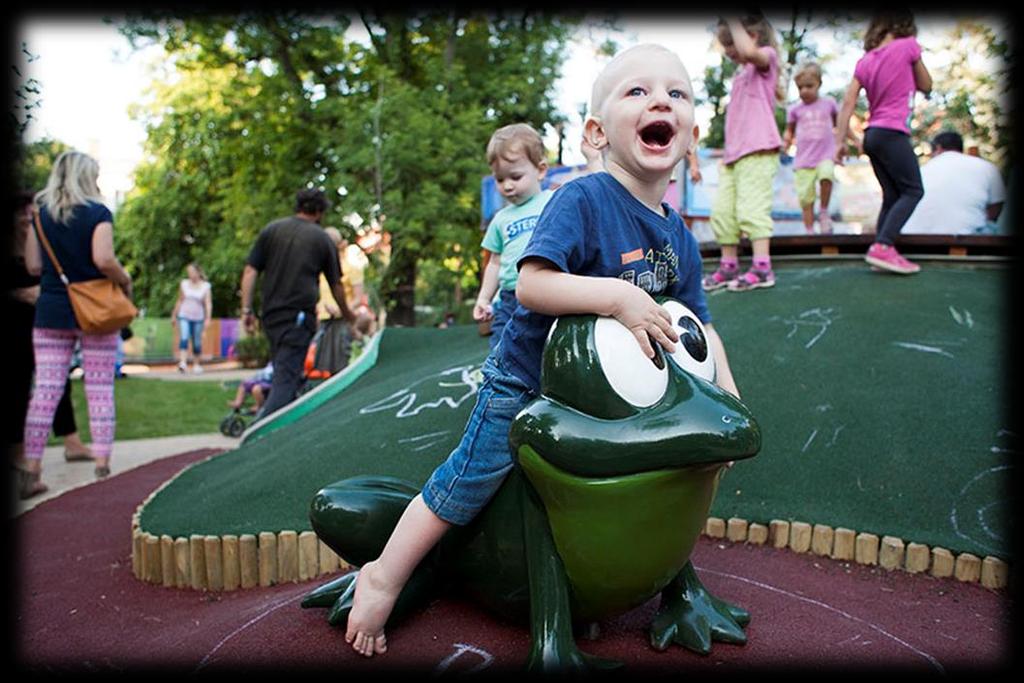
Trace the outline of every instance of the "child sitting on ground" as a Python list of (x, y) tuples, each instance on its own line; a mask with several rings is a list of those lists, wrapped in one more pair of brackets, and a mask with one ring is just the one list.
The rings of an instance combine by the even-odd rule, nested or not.
[(269, 393), (273, 374), (273, 365), (272, 361), (253, 376), (240, 383), (234, 399), (228, 402), (228, 406), (236, 410), (241, 410), (247, 395), (252, 395), (254, 403), (252, 413), (255, 414), (261, 408)]
[(385, 624), (397, 598), (417, 565), (451, 526), (468, 524), (495, 494), (514, 464), (508, 440), (511, 424), (517, 413), (539, 394), (542, 351), (551, 326), (558, 316), (589, 313), (614, 317), (631, 331), (647, 358), (656, 358), (655, 343), (672, 353), (679, 336), (666, 309), (652, 297), (662, 294), (680, 300), (703, 321), (722, 387), (738, 396), (720, 337), (713, 328), (701, 284), (700, 247), (679, 216), (663, 199), (674, 169), (692, 147), (699, 130), (694, 122), (694, 94), (688, 73), (676, 54), (658, 45), (640, 45), (620, 53), (603, 69), (592, 89), (591, 114), (584, 127), (588, 141), (604, 155), (604, 169), (564, 184), (546, 205), (527, 247), (518, 260), (517, 305), (499, 343), (486, 359), (476, 403), (458, 446), (431, 476), (403, 513), (380, 556), (360, 567), (345, 637), (357, 652), (367, 657), (386, 651)]

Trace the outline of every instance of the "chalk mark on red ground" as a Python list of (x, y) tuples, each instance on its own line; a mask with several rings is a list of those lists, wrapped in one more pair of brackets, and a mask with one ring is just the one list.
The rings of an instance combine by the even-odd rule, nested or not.
[(283, 600), (250, 620), (227, 635), (200, 661), (195, 670), (198, 671), (204, 667), (208, 661), (220, 648), (237, 635), (263, 619), (282, 607), (290, 604), (304, 597), (305, 593)]
[(718, 576), (732, 579), (742, 582), (801, 601), (820, 607), (840, 615), (852, 621), (862, 624), (924, 658), (935, 668), (945, 674), (944, 668), (936, 658), (929, 654), (920, 650), (879, 626), (873, 623), (855, 616), (821, 601), (795, 594), (780, 588), (751, 579), (731, 574), (698, 567), (694, 564), (696, 570)]
[(494, 657), (487, 651), (475, 646), (463, 643), (454, 643), (455, 652), (443, 659), (434, 670), (434, 676), (438, 675), (446, 671), (452, 663), (468, 652), (478, 656), (482, 660), (477, 664), (468, 670), (460, 672), (464, 674), (473, 673), (487, 668), (493, 661)]

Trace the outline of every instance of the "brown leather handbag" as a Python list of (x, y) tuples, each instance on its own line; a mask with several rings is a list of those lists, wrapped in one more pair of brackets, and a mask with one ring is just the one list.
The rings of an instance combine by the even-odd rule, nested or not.
[(104, 334), (119, 330), (130, 323), (137, 314), (138, 310), (122, 288), (107, 277), (76, 282), (69, 282), (51, 247), (41, 227), (38, 213), (34, 213), (34, 220), (37, 233), (67, 290), (69, 299), (79, 326), (83, 332), (91, 334)]

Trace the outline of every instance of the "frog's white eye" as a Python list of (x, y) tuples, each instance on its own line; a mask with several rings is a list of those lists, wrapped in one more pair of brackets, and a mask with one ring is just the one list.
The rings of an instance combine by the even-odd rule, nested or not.
[(657, 349), (657, 356), (652, 360), (645, 355), (631, 331), (617, 320), (609, 317), (598, 317), (595, 322), (594, 334), (595, 344), (602, 370), (610, 386), (620, 397), (636, 407), (648, 407), (660, 400), (667, 390), (668, 374), (664, 358), (661, 351)]
[(670, 314), (674, 328), (679, 336), (679, 342), (675, 344), (676, 349), (671, 356), (680, 368), (710, 382), (714, 381), (716, 372), (713, 354), (707, 340), (706, 332), (703, 325), (692, 311), (677, 301), (669, 300), (662, 305)]

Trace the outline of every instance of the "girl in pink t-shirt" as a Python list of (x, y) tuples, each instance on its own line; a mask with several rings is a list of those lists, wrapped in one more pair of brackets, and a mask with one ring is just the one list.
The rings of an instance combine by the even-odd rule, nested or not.
[(783, 138), (783, 149), (788, 151), (795, 142), (797, 150), (794, 161), (794, 174), (797, 196), (801, 206), (804, 225), (808, 234), (814, 234), (814, 204), (817, 196), (815, 184), (820, 187), (819, 224), (822, 235), (831, 233), (831, 218), (828, 210), (834, 179), (834, 158), (835, 146), (833, 133), (838, 107), (834, 99), (820, 96), (819, 92), (822, 82), (822, 70), (817, 62), (806, 62), (799, 67), (793, 77), (801, 100), (788, 108), (786, 129)]
[(841, 162), (846, 153), (844, 141), (860, 90), (864, 88), (868, 101), (868, 126), (864, 135), (863, 146), (882, 189), (883, 199), (876, 225), (876, 237), (864, 259), (873, 267), (901, 274), (917, 273), (921, 268), (903, 257), (896, 249), (893, 242), (923, 195), (920, 166), (911, 144), (909, 123), (915, 92), (919, 90), (928, 95), (933, 84), (921, 58), (921, 48), (916, 39), (917, 29), (912, 14), (904, 10), (877, 13), (870, 21), (864, 40), (865, 55), (858, 61), (839, 113), (835, 135), (837, 161)]
[[(773, 286), (775, 281), (770, 258), (770, 239), (773, 229), (771, 214), (774, 179), (779, 167), (779, 153), (782, 143), (775, 117), (775, 106), (784, 96), (779, 79), (779, 55), (774, 30), (762, 14), (719, 21), (717, 35), (727, 57), (739, 65), (731, 86), (725, 121), (725, 146), (718, 186), (711, 210), (710, 226), (722, 250), (718, 269), (703, 278), (703, 288), (708, 291), (728, 286), (731, 292)], [(738, 246), (742, 234), (746, 234), (753, 245), (753, 265), (747, 272), (739, 275)]]

